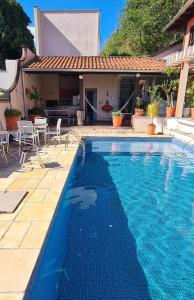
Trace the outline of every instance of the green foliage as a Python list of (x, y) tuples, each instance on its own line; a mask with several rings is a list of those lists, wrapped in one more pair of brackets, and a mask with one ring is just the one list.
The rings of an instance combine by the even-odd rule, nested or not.
[(40, 93), (37, 88), (32, 86), (32, 89), (27, 89), (27, 94), (30, 100), (40, 101), (41, 97)]
[(158, 116), (159, 112), (159, 103), (157, 102), (150, 102), (152, 103), (148, 104), (147, 112), (148, 116), (150, 116), (152, 119), (152, 124), (153, 122), (153, 118)]
[(122, 111), (115, 111), (117, 112), (113, 112), (111, 113), (112, 117), (119, 117), (123, 116), (121, 112)]
[(167, 69), (163, 72), (167, 77), (167, 79), (161, 84), (161, 88), (164, 93), (169, 107), (174, 107), (174, 103), (173, 102), (177, 96), (179, 83), (179, 78), (178, 80), (179, 74), (179, 70), (176, 68), (172, 68), (172, 67), (170, 68), (165, 68)]
[(25, 45), (32, 49), (33, 49), (33, 36), (30, 32), (27, 27), (31, 22), (29, 18), (24, 11), (20, 4), (15, 0), (0, 0), (0, 55), (3, 59), (7, 58), (14, 59), (21, 57), (21, 45)]
[(135, 108), (139, 110), (140, 108), (141, 110), (142, 105), (143, 107), (144, 102), (142, 98), (138, 97), (137, 97), (135, 101)]
[(190, 74), (188, 78), (187, 85), (186, 93), (185, 98), (185, 107), (194, 107), (194, 75), (192, 74)]
[(156, 102), (156, 103), (160, 102), (161, 98), (161, 91), (160, 93), (161, 86), (159, 85), (153, 85), (149, 87), (148, 88), (148, 92), (150, 96), (150, 101), (151, 103)]
[(4, 112), (4, 116), (6, 117), (10, 117), (21, 116), (22, 114), (22, 112), (16, 109), (9, 108), (11, 109), (7, 108), (6, 109)]
[(41, 108), (35, 107), (33, 108), (28, 110), (28, 114), (31, 115), (42, 115), (40, 116), (45, 115), (44, 109), (43, 111)]
[(124, 52), (130, 55), (149, 55), (181, 39), (182, 35), (173, 33), (169, 34), (163, 30), (165, 26), (174, 16), (186, 1), (187, 0), (127, 0), (126, 5), (121, 15), (119, 27), (112, 35), (106, 43), (102, 54), (105, 55), (120, 55)]

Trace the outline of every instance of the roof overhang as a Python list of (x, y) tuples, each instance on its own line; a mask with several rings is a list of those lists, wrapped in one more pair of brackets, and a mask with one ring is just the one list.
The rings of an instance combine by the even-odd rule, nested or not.
[(194, 0), (189, 0), (183, 7), (167, 25), (165, 26), (164, 31), (175, 31), (182, 30), (184, 29), (186, 24), (189, 20), (190, 19), (194, 16)]
[(106, 70), (98, 69), (62, 69), (40, 68), (22, 68), (23, 71), (29, 73), (90, 73), (88, 74), (97, 73), (105, 73), (103, 74), (110, 73), (119, 73), (117, 74), (124, 73), (147, 73), (162, 73), (162, 70), (144, 70), (140, 69), (136, 70), (124, 70), (104, 69)]

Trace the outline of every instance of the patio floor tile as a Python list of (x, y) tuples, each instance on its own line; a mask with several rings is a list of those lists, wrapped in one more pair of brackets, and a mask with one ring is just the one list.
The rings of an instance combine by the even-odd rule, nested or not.
[(28, 180), (28, 179), (23, 178), (19, 178), (17, 179), (13, 182), (13, 183), (9, 185), (9, 189), (18, 189), (22, 188), (23, 189)]
[(13, 178), (0, 178), (0, 189), (5, 189), (9, 187), (7, 186), (9, 186), (16, 180)]
[(42, 202), (46, 196), (48, 192), (48, 189), (36, 189), (30, 196), (28, 200), (28, 202)]
[(13, 223), (0, 242), (0, 248), (18, 248), (22, 241), (30, 225), (30, 223), (28, 222), (15, 222), (17, 223)]
[(47, 232), (50, 222), (36, 222), (32, 223), (20, 247), (21, 248), (41, 248), (42, 244)]
[(12, 223), (9, 221), (0, 221), (0, 240), (1, 238), (4, 234), (10, 225)]
[(34, 265), (37, 259), (39, 252), (39, 250), (22, 249), (10, 250), (6, 249), (8, 250), (1, 249), (0, 252), (0, 270), (3, 270), (3, 276), (1, 276), (0, 285), (0, 291), (1, 293), (6, 292), (15, 292), (15, 293), (24, 291), (26, 287), (32, 271)]
[(30, 179), (28, 178), (32, 179), (30, 178), (38, 179), (43, 177), (47, 172), (47, 170), (45, 169), (35, 169), (33, 170), (22, 174), (21, 173), (20, 178)]
[(38, 203), (28, 203), (24, 206), (19, 214), (16, 219), (16, 221), (48, 221), (51, 219), (55, 209), (56, 205), (56, 203), (55, 202), (51, 202), (45, 203), (42, 202)]
[(48, 188), (52, 189), (62, 189), (64, 185), (64, 181), (63, 179), (49, 178), (43, 178), (41, 182), (40, 183), (37, 188), (40, 189), (42, 188), (43, 189), (50, 187)]
[(14, 293), (10, 294), (11, 293), (0, 293), (0, 300), (22, 300), (23, 298), (23, 293), (16, 293), (18, 294)]
[(51, 201), (58, 202), (59, 199), (61, 194), (61, 190), (59, 189), (60, 190), (54, 189), (56, 190), (52, 189), (54, 190), (50, 190), (47, 194), (44, 200), (44, 202), (49, 202)]

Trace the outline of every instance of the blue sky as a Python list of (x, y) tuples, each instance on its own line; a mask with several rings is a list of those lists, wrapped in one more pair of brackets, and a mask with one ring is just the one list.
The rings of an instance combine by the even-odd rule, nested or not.
[(30, 18), (32, 22), (32, 26), (34, 25), (33, 6), (38, 6), (41, 10), (48, 9), (100, 9), (101, 11), (101, 48), (107, 39), (116, 28), (119, 22), (119, 18), (122, 8), (124, 8), (126, 0), (68, 0), (70, 1), (64, 0), (51, 0), (47, 1), (43, 0), (17, 0), (21, 5)]

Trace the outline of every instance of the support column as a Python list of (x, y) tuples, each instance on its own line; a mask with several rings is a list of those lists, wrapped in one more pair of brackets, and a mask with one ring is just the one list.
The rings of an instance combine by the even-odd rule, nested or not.
[(79, 75), (79, 86), (80, 100), (80, 109), (83, 110), (84, 110), (84, 102), (83, 87), (83, 75)]
[(188, 77), (189, 71), (189, 64), (188, 62), (184, 62), (182, 67), (181, 70), (179, 83), (178, 96), (177, 95), (176, 111), (175, 116), (179, 118), (183, 117), (182, 116), (184, 104), (185, 95), (186, 91)]

